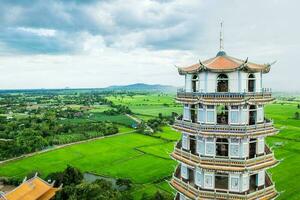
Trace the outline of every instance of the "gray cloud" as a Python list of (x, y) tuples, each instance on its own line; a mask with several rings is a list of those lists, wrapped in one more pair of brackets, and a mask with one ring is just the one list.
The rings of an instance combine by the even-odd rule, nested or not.
[[(14, 88), (23, 87), (60, 87), (78, 85), (98, 87), (114, 84), (119, 84), (118, 79), (126, 83), (143, 81), (178, 85), (182, 84), (173, 65), (188, 65), (215, 55), (218, 50), (219, 24), (221, 18), (225, 23), (225, 49), (228, 54), (241, 58), (247, 57), (251, 60), (262, 63), (278, 60), (265, 82), (265, 87), (272, 87), (276, 90), (299, 90), (300, 82), (297, 75), (300, 71), (296, 64), (300, 61), (298, 54), (300, 46), (300, 29), (297, 25), (300, 15), (298, 11), (299, 3), (295, 0), (288, 1), (270, 0), (262, 1), (256, 0), (246, 1), (230, 0), (226, 1), (208, 0), (191, 0), (187, 1), (175, 0), (104, 0), (100, 1), (58, 0), (49, 1), (41, 0), (24, 1), (20, 0), (1, 0), (0, 5), (0, 67), (7, 76), (17, 71), (23, 79), (14, 80), (2, 77), (0, 83), (6, 83), (2, 87)], [(86, 83), (83, 82), (81, 74), (85, 74), (87, 68), (101, 73), (96, 77), (88, 79)], [(38, 79), (46, 71), (57, 80)], [(98, 79), (104, 71), (107, 78), (114, 75), (115, 79), (102, 81)], [(59, 80), (70, 73), (74, 76), (67, 83)], [(19, 63), (22, 67), (13, 62), (15, 57), (20, 57), (24, 64)], [(39, 70), (28, 74), (28, 68), (34, 68)], [(295, 84), (290, 84), (285, 80), (287, 76)], [(57, 65), (64, 66), (62, 70), (57, 69)], [(40, 62), (31, 62), (38, 58)], [(21, 84), (18, 80), (26, 81)], [(78, 63), (84, 64), (82, 68)], [(141, 76), (131, 75), (137, 73)]]
[[(0, 36), (0, 40), (10, 46), (24, 52), (28, 53), (28, 45), (33, 49), (38, 49), (31, 52), (38, 53), (39, 48), (42, 53), (47, 53), (48, 49), (50, 54), (56, 50), (61, 53), (64, 50), (69, 53), (71, 49), (77, 50), (76, 45), (72, 48), (63, 48), (63, 42), (69, 43), (62, 37), (58, 37), (45, 40), (41, 37), (33, 37), (28, 34), (17, 33), (19, 37), (15, 37), (14, 41), (9, 37), (16, 34), (14, 29), (21, 27), (36, 29), (51, 29), (59, 31), (61, 35), (68, 34), (68, 37), (74, 37), (78, 36), (80, 32), (87, 32), (96, 36), (101, 35), (108, 45), (117, 46), (116, 41), (119, 41), (122, 37), (126, 38), (135, 34), (138, 38), (130, 38), (136, 40), (136, 46), (145, 45), (150, 48), (168, 48), (181, 47), (185, 48), (190, 47), (191, 42), (184, 39), (191, 38), (196, 33), (195, 30), (191, 30), (193, 12), (197, 11), (197, 4), (187, 5), (173, 1), (139, 1), (131, 0), (126, 3), (123, 1), (89, 1), (85, 3), (78, 1), (40, 1), (36, 0), (29, 4), (22, 1), (5, 1), (1, 3), (0, 26), (6, 28)], [(44, 43), (45, 46), (44, 51), (40, 46)]]

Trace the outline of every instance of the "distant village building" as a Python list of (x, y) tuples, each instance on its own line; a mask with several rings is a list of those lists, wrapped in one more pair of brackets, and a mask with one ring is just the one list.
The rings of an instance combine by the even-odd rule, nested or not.
[(278, 130), (273, 127), (273, 122), (264, 117), (264, 106), (273, 100), (270, 90), (264, 89), (262, 75), (269, 72), (271, 64), (256, 64), (245, 59), (238, 59), (227, 55), (223, 49), (223, 40), (221, 31), (220, 44), (220, 50), (215, 57), (187, 67), (178, 68), (179, 74), (185, 76), (185, 88), (177, 92), (176, 100), (184, 105), (183, 116), (176, 120), (173, 127), (182, 132), (182, 138), (176, 145), (172, 156), (179, 164), (170, 183), (177, 192), (175, 200), (200, 199), (272, 199), (277, 196), (277, 192), (266, 170), (278, 163), (269, 147), (265, 143), (265, 137), (276, 134)]
[(4, 193), (0, 193), (0, 200), (49, 200), (53, 198), (58, 190), (60, 190), (60, 188), (55, 188), (54, 186), (54, 182), (51, 183), (51, 184), (45, 181), (36, 175), (33, 178), (26, 180), (26, 177), (23, 182), (23, 183), (14, 189), (8, 192)]

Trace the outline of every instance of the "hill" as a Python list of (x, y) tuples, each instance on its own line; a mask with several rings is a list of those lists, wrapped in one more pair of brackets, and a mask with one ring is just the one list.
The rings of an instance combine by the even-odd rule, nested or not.
[(46, 89), (9, 89), (5, 90), (5, 89), (1, 90), (0, 88), (0, 94), (21, 93), (39, 94), (52, 93), (61, 93), (86, 92), (92, 92), (90, 91), (97, 92), (115, 91), (124, 92), (126, 91), (131, 92), (156, 92), (175, 93), (177, 89), (177, 88), (173, 86), (156, 84), (150, 85), (152, 84), (137, 83), (136, 84), (124, 85), (119, 85), (111, 86), (103, 88), (76, 88)]
[(102, 88), (105, 90), (120, 91), (145, 91), (162, 92), (176, 92), (177, 88), (173, 86), (156, 84), (151, 85), (153, 84), (136, 83), (136, 84), (125, 85), (115, 86), (110, 86), (106, 88)]

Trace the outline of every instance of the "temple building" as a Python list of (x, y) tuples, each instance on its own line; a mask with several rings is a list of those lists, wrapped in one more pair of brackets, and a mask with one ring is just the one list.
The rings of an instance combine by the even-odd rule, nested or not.
[(229, 56), (223, 49), (223, 40), (221, 31), (220, 44), (220, 50), (215, 57), (209, 59), (190, 66), (178, 68), (179, 74), (185, 76), (185, 87), (177, 92), (176, 100), (183, 104), (183, 116), (176, 119), (173, 127), (182, 133), (182, 139), (175, 145), (175, 149), (171, 156), (179, 163), (170, 182), (171, 186), (177, 191), (176, 200), (199, 199), (274, 199), (278, 194), (269, 174), (266, 170), (278, 163), (269, 147), (265, 144), (265, 137), (276, 134), (278, 130), (273, 127), (273, 122), (264, 117), (264, 106), (274, 100), (271, 95), (271, 90), (263, 88), (263, 75), (270, 71), (271, 64), (258, 64), (251, 62), (247, 59), (239, 59)]
[(61, 187), (59, 188), (55, 188), (54, 186), (54, 182), (50, 183), (49, 183), (45, 181), (36, 175), (33, 178), (26, 180), (26, 177), (23, 181), (19, 186), (9, 192), (3, 193), (0, 192), (0, 200), (48, 200), (53, 199), (57, 191), (61, 189)]

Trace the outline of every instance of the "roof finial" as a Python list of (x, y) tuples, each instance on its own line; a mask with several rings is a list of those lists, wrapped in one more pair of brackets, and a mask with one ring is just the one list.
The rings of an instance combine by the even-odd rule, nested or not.
[(221, 26), (220, 29), (220, 51), (223, 51), (224, 50), (223, 37), (223, 21), (221, 21), (220, 26)]

